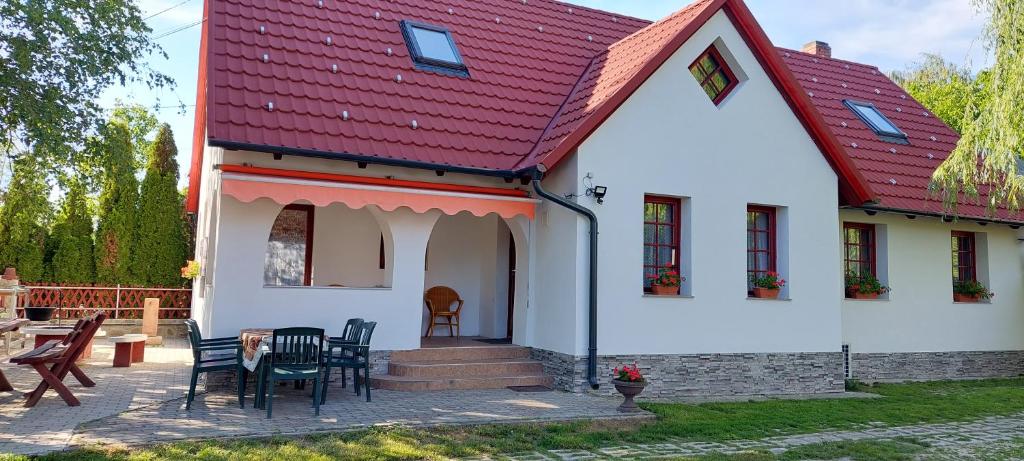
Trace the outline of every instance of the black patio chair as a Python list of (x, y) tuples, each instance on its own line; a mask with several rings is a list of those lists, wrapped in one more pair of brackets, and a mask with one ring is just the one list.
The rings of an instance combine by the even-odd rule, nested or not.
[[(342, 387), (346, 387), (346, 369), (351, 368), (353, 372), (353, 379), (356, 396), (360, 395), (360, 384), (364, 384), (367, 402), (371, 401), (369, 369), (370, 343), (377, 322), (364, 322), (359, 330), (357, 343), (334, 343), (329, 345), (325, 358), (325, 367), (324, 380), (321, 392), (321, 403), (325, 402), (328, 384), (332, 368), (341, 368), (342, 374)], [(362, 383), (360, 383), (359, 370), (363, 369), (363, 376)]]
[(324, 330), (317, 328), (296, 327), (290, 328), (274, 329), (269, 359), (262, 371), (261, 388), (268, 394), (265, 400), (268, 419), (272, 417), (272, 406), (276, 381), (289, 381), (302, 382), (306, 380), (314, 380), (313, 401), (316, 416), (319, 416), (321, 399), (316, 398), (321, 388), (321, 375), (323, 359)]
[(186, 402), (186, 410), (190, 410), (190, 406), (194, 399), (199, 374), (214, 371), (235, 370), (238, 379), (237, 390), (240, 407), (244, 407), (244, 397), (246, 370), (242, 364), (242, 346), (239, 337), (227, 337), (203, 339), (199, 330), (197, 322), (192, 319), (185, 320), (194, 360), (190, 384)]
[(365, 319), (358, 318), (354, 318), (347, 321), (341, 336), (337, 338), (333, 337), (329, 339), (329, 344), (354, 343), (358, 343), (358, 336)]

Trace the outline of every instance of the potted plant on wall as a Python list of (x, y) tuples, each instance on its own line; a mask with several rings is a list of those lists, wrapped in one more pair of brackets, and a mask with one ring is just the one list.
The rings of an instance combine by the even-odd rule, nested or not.
[(753, 298), (770, 299), (777, 299), (781, 288), (786, 285), (786, 280), (782, 279), (778, 273), (769, 271), (760, 276), (754, 276), (752, 280), (753, 287), (752, 294)]
[(624, 396), (624, 402), (618, 407), (618, 411), (623, 412), (636, 412), (640, 410), (633, 399), (642, 392), (647, 384), (645, 379), (639, 370), (635, 361), (632, 366), (626, 365), (614, 369), (612, 383), (618, 392)]
[(651, 290), (654, 295), (679, 295), (681, 284), (686, 278), (682, 277), (677, 270), (670, 266), (660, 268), (657, 275), (648, 277), (651, 284)]
[(990, 292), (984, 285), (977, 281), (964, 281), (954, 282), (953, 290), (955, 302), (972, 303), (976, 303), (982, 300), (988, 300), (994, 297), (994, 293)]
[(846, 278), (846, 297), (854, 299), (875, 299), (891, 290), (888, 286), (882, 285), (880, 281), (872, 274), (868, 273), (862, 275), (858, 275), (852, 272), (848, 272)]

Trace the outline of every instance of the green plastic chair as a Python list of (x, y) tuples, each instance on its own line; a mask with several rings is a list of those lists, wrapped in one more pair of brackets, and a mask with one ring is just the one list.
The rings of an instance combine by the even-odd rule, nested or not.
[(316, 398), (321, 388), (322, 355), (324, 339), (324, 330), (317, 328), (296, 327), (295, 328), (274, 329), (269, 358), (262, 371), (261, 386), (268, 396), (265, 401), (268, 419), (272, 418), (272, 407), (276, 381), (288, 381), (303, 382), (307, 380), (314, 380), (313, 401), (316, 416), (319, 416), (321, 399)]
[(325, 369), (324, 378), (321, 394), (321, 403), (325, 402), (328, 384), (332, 368), (341, 368), (342, 374), (342, 387), (346, 387), (346, 369), (351, 368), (353, 372), (353, 379), (356, 396), (360, 395), (360, 385), (359, 370), (363, 369), (363, 376), (362, 383), (365, 388), (367, 402), (371, 401), (369, 370), (370, 342), (377, 322), (364, 322), (359, 329), (357, 343), (330, 343), (324, 358)]
[(235, 370), (238, 378), (237, 390), (240, 407), (244, 408), (244, 393), (247, 371), (242, 364), (242, 346), (239, 337), (228, 337), (203, 339), (199, 330), (197, 322), (192, 319), (185, 320), (194, 360), (189, 390), (186, 401), (186, 410), (190, 410), (190, 406), (194, 399), (199, 374), (214, 371)]

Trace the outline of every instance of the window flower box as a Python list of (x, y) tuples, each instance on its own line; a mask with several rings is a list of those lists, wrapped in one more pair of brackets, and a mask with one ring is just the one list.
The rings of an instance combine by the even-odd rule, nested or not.
[(883, 294), (888, 293), (892, 289), (882, 284), (872, 273), (865, 273), (861, 275), (852, 272), (848, 272), (845, 279), (846, 293), (846, 298), (865, 300), (870, 300), (877, 299)]
[(953, 294), (954, 302), (963, 303), (977, 303), (981, 302), (981, 297), (978, 295), (969, 295), (957, 293)]
[(777, 299), (780, 292), (780, 288), (770, 288), (754, 287), (752, 290), (752, 297), (762, 299)]
[(954, 281), (953, 293), (954, 302), (971, 303), (978, 303), (992, 298), (996, 295), (989, 291), (984, 285), (977, 281), (971, 280), (965, 281)]
[(781, 289), (786, 284), (786, 280), (781, 277), (777, 272), (770, 271), (760, 276), (754, 276), (752, 279), (752, 285), (751, 294), (754, 298), (765, 299), (777, 299)]
[(649, 278), (651, 285), (651, 293), (658, 296), (663, 296), (678, 295), (680, 292), (680, 287), (685, 278), (679, 274), (678, 270), (670, 265), (658, 270), (658, 274)]

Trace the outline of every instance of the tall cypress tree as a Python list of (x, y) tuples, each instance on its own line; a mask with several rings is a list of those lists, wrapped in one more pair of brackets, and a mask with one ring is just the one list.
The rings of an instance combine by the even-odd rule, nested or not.
[(84, 185), (78, 181), (71, 181), (62, 203), (60, 213), (51, 233), (55, 248), (51, 263), (53, 282), (87, 284), (95, 281), (95, 269), (92, 216), (89, 209)]
[(99, 199), (99, 221), (95, 241), (96, 281), (103, 284), (133, 284), (137, 282), (131, 271), (133, 253), (137, 231), (138, 182), (133, 165), (133, 153), (128, 129), (122, 123), (108, 123), (103, 129), (100, 137), (93, 140), (92, 148), (97, 150), (97, 155), (102, 159), (103, 169), (101, 192)]
[(186, 260), (186, 247), (182, 217), (183, 202), (177, 189), (178, 169), (176, 161), (177, 151), (170, 126), (164, 123), (160, 128), (147, 153), (146, 173), (141, 188), (139, 212), (139, 233), (136, 253), (133, 258), (135, 276), (141, 282), (148, 285), (169, 286), (179, 286), (183, 284), (180, 271)]
[(44, 256), (47, 225), (52, 215), (52, 209), (48, 198), (49, 188), (46, 181), (46, 176), (35, 155), (25, 154), (16, 159), (12, 163), (13, 174), (0, 211), (0, 267), (12, 266), (16, 268), (22, 281), (41, 281), (44, 276)]

